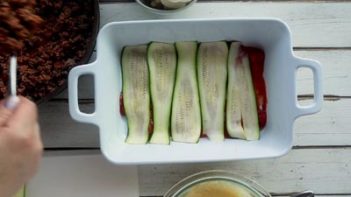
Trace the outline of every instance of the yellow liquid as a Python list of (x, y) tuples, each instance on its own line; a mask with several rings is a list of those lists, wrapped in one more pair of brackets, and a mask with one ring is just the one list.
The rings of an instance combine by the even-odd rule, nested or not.
[(211, 181), (208, 181), (197, 184), (191, 187), (179, 195), (181, 197), (254, 197), (258, 195), (254, 193), (247, 188), (238, 184), (232, 182), (221, 180), (215, 180)]

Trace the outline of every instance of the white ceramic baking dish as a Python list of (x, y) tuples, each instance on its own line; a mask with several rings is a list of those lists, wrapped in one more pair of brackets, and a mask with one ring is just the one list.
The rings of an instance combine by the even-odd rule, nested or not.
[[(293, 54), (289, 28), (284, 22), (276, 19), (241, 19), (182, 20), (142, 21), (116, 22), (109, 23), (101, 29), (97, 39), (97, 59), (92, 63), (76, 67), (69, 72), (69, 106), (71, 116), (78, 121), (97, 125), (100, 130), (100, 138), (101, 150), (108, 160), (117, 164), (175, 163), (176, 162), (202, 162), (228, 160), (235, 160), (276, 157), (286, 153), (292, 148), (292, 129), (294, 121), (297, 117), (318, 112), (321, 108), (322, 104), (321, 68), (319, 63), (313, 60), (298, 58)], [(170, 145), (129, 145), (124, 142), (127, 134), (127, 127), (126, 120), (119, 114), (119, 98), (122, 86), (120, 60), (121, 51), (124, 46), (148, 43), (152, 41), (170, 42), (181, 41), (194, 41), (195, 40), (200, 42), (224, 40), (240, 40), (244, 45), (258, 47), (264, 49), (266, 55), (264, 76), (266, 81), (268, 100), (268, 113), (267, 124), (263, 131), (259, 141), (247, 141), (231, 139), (227, 139), (222, 143), (214, 143), (202, 138), (198, 144), (171, 143)], [(307, 67), (313, 71), (314, 79), (314, 102), (307, 106), (300, 106), (297, 101), (296, 88), (296, 70), (301, 67)], [(95, 112), (90, 114), (79, 111), (77, 86), (79, 77), (88, 74), (93, 75), (95, 84)]]

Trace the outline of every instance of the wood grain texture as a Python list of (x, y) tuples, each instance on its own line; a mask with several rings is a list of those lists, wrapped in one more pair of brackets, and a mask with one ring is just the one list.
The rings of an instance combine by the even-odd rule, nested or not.
[[(273, 196), (282, 197), (290, 196), (293, 193), (306, 190), (313, 190), (317, 197), (351, 197), (349, 182), (351, 172), (350, 159), (348, 156), (351, 152), (351, 148), (342, 148), (336, 149), (325, 148), (315, 150), (311, 149), (303, 150), (293, 150), (282, 158), (259, 160), (239, 161), (195, 164), (171, 165), (142, 165), (138, 166), (139, 182), (140, 196), (160, 196), (174, 184), (187, 176), (200, 171), (207, 170), (226, 170), (243, 175), (259, 183), (266, 188)], [(95, 150), (74, 150), (70, 151), (46, 151), (44, 157), (60, 156), (91, 155), (102, 154)]]
[[(45, 148), (62, 147), (60, 148), (69, 147), (99, 147), (99, 141), (98, 128), (93, 125), (79, 123), (73, 120), (70, 115), (68, 109), (68, 104), (65, 102), (48, 102), (40, 105), (39, 107), (39, 111), (41, 130), (41, 135)], [(92, 104), (88, 105), (81, 105), (81, 110), (89, 110), (93, 109), (93, 105)]]
[(157, 195), (161, 195), (174, 184), (183, 178), (194, 173), (204, 170), (219, 169), (228, 170), (248, 177), (256, 181), (272, 193), (284, 193), (295, 192), (309, 189), (321, 194), (334, 194), (351, 193), (350, 181), (351, 179), (351, 156), (351, 148), (346, 149), (317, 149), (293, 150), (287, 155), (277, 159), (255, 160), (216, 163), (194, 164), (172, 165), (152, 165), (139, 167), (139, 180), (141, 196)]
[[(349, 124), (351, 117), (351, 99), (343, 99), (338, 101), (325, 101), (324, 103), (323, 110), (319, 113), (314, 115), (302, 117), (296, 120), (294, 127), (294, 146), (351, 146), (351, 124)], [(68, 110), (68, 105), (66, 102), (56, 101), (52, 101), (39, 106), (40, 118), (40, 122), (42, 126), (42, 137), (46, 148), (69, 147), (99, 147), (99, 140), (98, 129), (96, 126), (75, 122), (70, 116)], [(94, 106), (91, 103), (81, 104), (81, 110), (92, 111)]]
[(282, 19), (290, 26), (292, 34), (293, 45), (297, 47), (351, 47), (351, 24), (351, 18), (349, 12), (351, 8), (351, 4), (347, 2), (274, 2), (249, 1), (251, 2), (215, 2), (197, 3), (188, 9), (173, 15), (166, 15), (162, 16), (153, 14), (135, 3), (125, 3), (101, 4), (101, 25), (114, 21), (140, 20), (157, 19), (203, 18), (238, 17), (276, 17)]
[[(313, 59), (317, 60), (321, 63), (322, 67), (323, 75), (323, 90), (324, 94), (328, 95), (347, 96), (351, 96), (351, 50), (295, 50), (295, 55), (299, 57)], [(313, 77), (309, 69), (305, 69), (298, 73), (297, 81), (298, 93), (300, 95), (308, 95), (313, 94)], [(94, 91), (93, 78), (88, 76), (82, 76), (79, 82), (79, 97), (82, 99), (90, 99), (94, 98)], [(54, 98), (64, 99), (68, 98), (68, 94), (67, 89), (60, 94)], [(91, 59), (94, 60), (96, 56), (95, 52)]]
[[(324, 94), (329, 95), (347, 96), (351, 96), (351, 50), (295, 50), (295, 55), (299, 57), (314, 59), (320, 62), (322, 66), (323, 76), (323, 90)], [(298, 94), (300, 95), (313, 94), (313, 78), (310, 70), (306, 69), (301, 72), (298, 76), (297, 80)]]
[[(310, 116), (300, 117), (302, 118), (297, 119), (294, 125), (294, 145), (299, 146), (347, 146), (351, 145), (351, 126), (350, 122), (351, 118), (351, 99), (343, 99), (336, 101), (325, 101), (321, 112)], [(350, 186), (351, 188), (351, 181)]]

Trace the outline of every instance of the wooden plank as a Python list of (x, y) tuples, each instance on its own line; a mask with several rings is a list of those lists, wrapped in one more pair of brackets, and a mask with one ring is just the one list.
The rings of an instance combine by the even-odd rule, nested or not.
[[(318, 197), (351, 197), (351, 195), (347, 194), (332, 195), (326, 194), (316, 194), (313, 196)], [(271, 195), (274, 197), (290, 197), (290, 195), (282, 195), (278, 194), (278, 195), (276, 194)], [(150, 196), (140, 196), (143, 197), (163, 197), (161, 196), (157, 196), (154, 195)]]
[[(296, 56), (300, 57), (313, 59), (317, 60), (321, 63), (322, 67), (323, 75), (323, 90), (324, 94), (332, 95), (345, 96), (351, 96), (351, 50), (297, 50), (295, 52)], [(302, 95), (307, 94), (313, 94), (313, 78), (310, 69), (304, 69), (298, 76), (297, 80), (298, 94)]]
[[(347, 96), (351, 96), (351, 50), (295, 50), (296, 56), (306, 58), (314, 59), (320, 61), (322, 66), (323, 74), (323, 90), (324, 94), (332, 95)], [(299, 74), (297, 80), (298, 94), (300, 95), (313, 94), (313, 78), (310, 69), (303, 69)], [(94, 98), (94, 91), (93, 78), (91, 77), (83, 76), (79, 84), (79, 90), (80, 98), (85, 99), (90, 99)], [(66, 89), (65, 91), (55, 97), (56, 98), (64, 99), (68, 98), (68, 93)], [(96, 55), (94, 52), (92, 59), (95, 59)]]
[(96, 197), (100, 196), (109, 197), (116, 196), (131, 197), (135, 197), (139, 195), (138, 186), (137, 166), (116, 166), (109, 162), (100, 154), (85, 155), (65, 156), (45, 156), (42, 161), (37, 173), (26, 185), (26, 197), (61, 197), (65, 196), (74, 197)]
[(310, 116), (300, 117), (302, 118), (297, 119), (294, 125), (294, 145), (303, 146), (335, 145), (339, 146), (342, 145), (351, 145), (351, 126), (350, 122), (351, 118), (351, 99), (343, 99), (336, 101), (325, 101), (321, 112)]
[(351, 3), (347, 2), (272, 2), (269, 3), (258, 1), (259, 2), (252, 1), (250, 2), (217, 2), (197, 3), (188, 9), (178, 13), (170, 15), (157, 15), (149, 12), (145, 9), (135, 3), (125, 3), (101, 4), (101, 25), (114, 21), (140, 20), (157, 19), (203, 18), (238, 17), (276, 17), (286, 21), (291, 28), (294, 46), (301, 47), (351, 47), (351, 25), (351, 14), (349, 11), (351, 8)]
[[(298, 156), (304, 156), (308, 154), (301, 154), (305, 150), (294, 150), (284, 157), (276, 159), (257, 160), (238, 162), (239, 161), (231, 162), (201, 164), (187, 164), (184, 166), (183, 164), (171, 165), (149, 165), (145, 166), (141, 165), (139, 167), (139, 182), (141, 190), (140, 196), (161, 196), (162, 193), (171, 185), (192, 173), (195, 173), (201, 170), (220, 169), (218, 168), (229, 170), (242, 175), (248, 170), (252, 173), (244, 175), (262, 183), (261, 180), (269, 177), (272, 178), (270, 175), (263, 177), (257, 175), (256, 173), (267, 165), (267, 163), (274, 163), (274, 166), (262, 171), (266, 173), (269, 171), (280, 172), (289, 167), (289, 170), (293, 170), (297, 173), (301, 173), (306, 177), (310, 174), (306, 169), (301, 169), (306, 167), (311, 168), (315, 165), (316, 166), (322, 164), (335, 166), (327, 172), (333, 172), (332, 169), (341, 167), (339, 170), (346, 170), (342, 164), (347, 165), (347, 171), (349, 168), (347, 161), (343, 160), (334, 163), (326, 160), (327, 155), (334, 155), (329, 159), (338, 159), (340, 155), (348, 154), (351, 149), (330, 149), (326, 148), (324, 149), (319, 149), (315, 155), (314, 160), (304, 160)], [(77, 156), (102, 154), (98, 151), (94, 150), (72, 150), (68, 151), (45, 151), (44, 157), (63, 156)], [(338, 192), (333, 194), (331, 189), (328, 193), (319, 193), (319, 190), (314, 192), (318, 192), (317, 197), (351, 197), (351, 194)], [(290, 196), (291, 193), (295, 193), (290, 191), (291, 192), (275, 193), (271, 193), (277, 197), (283, 197)], [(159, 185), (155, 185), (157, 180), (163, 177), (165, 180), (165, 184), (161, 184), (164, 188), (157, 189)], [(262, 164), (263, 163), (264, 167), (257, 169), (252, 169), (252, 166), (256, 167)], [(282, 163), (284, 165), (276, 171), (274, 170), (275, 166), (281, 166)], [(157, 175), (154, 179), (149, 177), (151, 173)], [(178, 173), (177, 169), (181, 173), (177, 178), (173, 177)], [(292, 176), (288, 171), (282, 174)], [(245, 167), (246, 163), (250, 163), (250, 166)], [(170, 173), (168, 180), (166, 173)], [(243, 172), (235, 169), (244, 169)], [(305, 187), (301, 190), (297, 190), (300, 191), (304, 190), (308, 187)], [(279, 176), (275, 174), (273, 178)], [(294, 158), (300, 158), (295, 161)], [(299, 182), (304, 180), (295, 180)], [(311, 172), (311, 173), (315, 172), (317, 169)], [(289, 181), (293, 181), (292, 177)], [(307, 172), (303, 174), (302, 171)], [(305, 163), (304, 167), (301, 166)], [(306, 150), (309, 152), (312, 150)], [(320, 155), (324, 155), (321, 158)], [(260, 181), (257, 177), (260, 177)], [(282, 180), (285, 177), (281, 177)]]
[[(39, 105), (39, 110), (41, 130), (41, 134), (45, 148), (62, 147), (99, 147), (99, 139), (98, 130), (96, 126), (85, 124), (79, 123), (73, 120), (70, 116), (68, 110), (68, 104), (64, 102), (47, 102)], [(81, 110), (89, 110), (93, 109), (93, 105), (81, 105)]]
[[(274, 185), (270, 191), (274, 196), (279, 197), (288, 196), (292, 193), (307, 190), (312, 190), (317, 193), (316, 197), (351, 197), (351, 193), (342, 193), (342, 191), (334, 191), (336, 185), (345, 180), (342, 184), (348, 186), (347, 179), (350, 175), (351, 168), (349, 165), (350, 160), (343, 156), (350, 154), (350, 148), (346, 149), (332, 149), (326, 148), (324, 149), (319, 149), (314, 153), (311, 149), (297, 150), (293, 150), (287, 155), (281, 158), (274, 159), (243, 161), (239, 161), (215, 163), (199, 164), (155, 165), (140, 165), (138, 169), (139, 173), (139, 187), (141, 192), (140, 196), (161, 196), (170, 186), (189, 175), (203, 170), (220, 169), (228, 170), (248, 177), (258, 182), (268, 189), (269, 185)], [(44, 155), (47, 157), (58, 156), (91, 155), (102, 154), (95, 150), (75, 150), (71, 151), (45, 151)], [(324, 190), (320, 190), (316, 187), (322, 183), (330, 183), (333, 179), (338, 177), (341, 173), (345, 173), (339, 180)], [(286, 187), (300, 187), (293, 190), (286, 190), (278, 193), (273, 189), (280, 185), (280, 180), (283, 180), (282, 184)], [(317, 167), (322, 170), (327, 169), (327, 171), (323, 171), (319, 173)], [(316, 183), (312, 183), (316, 179), (323, 179)], [(165, 182), (159, 185), (160, 179)], [(330, 172), (331, 176), (326, 175)], [(285, 183), (289, 183), (287, 186)], [(306, 157), (309, 159), (304, 159)], [(311, 185), (314, 187), (309, 187)]]
[(302, 191), (308, 189), (320, 194), (351, 194), (351, 165), (350, 148), (344, 149), (315, 149), (293, 150), (287, 155), (277, 159), (255, 160), (214, 163), (171, 165), (148, 165), (139, 167), (139, 177), (140, 191), (142, 196), (150, 196), (161, 195), (174, 184), (185, 177), (197, 172), (205, 170), (219, 169), (226, 170), (240, 174), (250, 178), (258, 182), (271, 193), (285, 193)]
[[(294, 128), (294, 145), (299, 146), (347, 146), (351, 145), (351, 124), (348, 123), (351, 119), (351, 99), (342, 99), (338, 101), (325, 101), (322, 112), (311, 116), (307, 116), (297, 119)], [(42, 137), (46, 148), (63, 147), (99, 147), (99, 137), (97, 127), (91, 125), (78, 123), (72, 120), (68, 112), (68, 104), (65, 102), (52, 101), (39, 106), (40, 116), (40, 121), (42, 128)], [(93, 104), (82, 104), (81, 106), (82, 110), (93, 111)]]

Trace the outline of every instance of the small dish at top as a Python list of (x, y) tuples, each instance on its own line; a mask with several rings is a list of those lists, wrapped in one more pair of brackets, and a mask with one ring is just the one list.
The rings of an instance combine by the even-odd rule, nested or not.
[(149, 11), (153, 13), (162, 15), (173, 14), (186, 9), (188, 8), (196, 2), (197, 0), (150, 0), (136, 0), (137, 3), (148, 10)]

